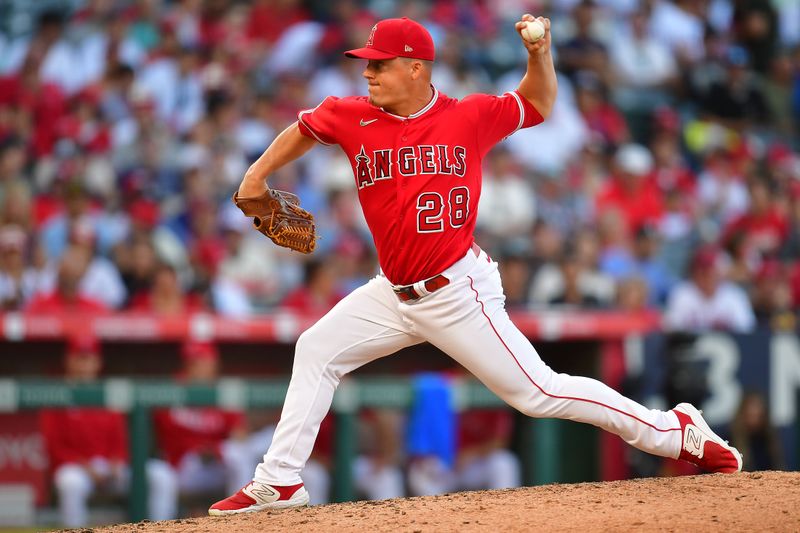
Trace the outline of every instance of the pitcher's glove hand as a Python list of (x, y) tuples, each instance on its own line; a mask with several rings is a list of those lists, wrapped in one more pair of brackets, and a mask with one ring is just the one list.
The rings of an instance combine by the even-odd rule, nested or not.
[(315, 224), (313, 215), (299, 206), (299, 198), (294, 194), (283, 191), (269, 189), (259, 197), (240, 198), (236, 192), (232, 198), (236, 206), (248, 217), (253, 217), (254, 227), (269, 238), (276, 244), (306, 254), (313, 252), (316, 242)]

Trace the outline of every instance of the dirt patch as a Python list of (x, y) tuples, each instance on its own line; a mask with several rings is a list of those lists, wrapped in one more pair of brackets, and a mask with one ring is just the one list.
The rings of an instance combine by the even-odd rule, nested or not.
[(399, 499), (376, 502), (357, 502), (225, 517), (194, 518), (163, 522), (128, 524), (93, 530), (108, 533), (154, 533), (290, 531), (294, 533), (341, 531), (395, 532), (544, 531), (800, 531), (800, 472), (759, 472), (730, 475), (721, 474), (670, 478), (654, 478), (602, 483), (560, 484), (509, 490), (458, 493), (435, 497)]

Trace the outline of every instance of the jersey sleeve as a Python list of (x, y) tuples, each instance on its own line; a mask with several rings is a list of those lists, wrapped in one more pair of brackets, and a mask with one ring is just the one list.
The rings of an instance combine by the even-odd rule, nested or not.
[(543, 118), (530, 102), (515, 90), (499, 96), (483, 94), (473, 94), (463, 100), (463, 104), (469, 107), (470, 114), (475, 118), (478, 141), (482, 151), (486, 152), (493, 146), (518, 130), (536, 125), (543, 122)]
[(301, 133), (316, 140), (322, 144), (327, 145), (338, 144), (337, 137), (337, 128), (338, 122), (336, 117), (337, 97), (329, 96), (316, 107), (312, 109), (301, 110), (298, 114), (298, 125)]

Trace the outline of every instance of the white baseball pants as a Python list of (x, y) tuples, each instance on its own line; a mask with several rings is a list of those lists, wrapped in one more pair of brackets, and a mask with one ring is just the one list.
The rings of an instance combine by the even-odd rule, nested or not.
[(417, 300), (400, 303), (388, 279), (379, 275), (346, 297), (313, 326), (303, 333), (297, 341), (292, 375), (281, 417), (270, 448), (256, 469), (254, 480), (279, 486), (300, 483), (300, 473), (311, 452), (321, 421), (330, 408), (334, 392), (343, 375), (375, 359), (389, 355), (405, 347), (428, 341), (461, 364), (508, 404), (529, 416), (567, 419), (588, 423), (612, 432), (639, 449), (659, 456), (678, 458), (681, 445), (680, 425), (674, 413), (648, 409), (594, 379), (555, 373), (540, 358), (534, 347), (509, 319), (504, 307), (505, 300), (496, 264), (482, 250), (478, 256), (472, 250), (443, 273), (451, 284)]

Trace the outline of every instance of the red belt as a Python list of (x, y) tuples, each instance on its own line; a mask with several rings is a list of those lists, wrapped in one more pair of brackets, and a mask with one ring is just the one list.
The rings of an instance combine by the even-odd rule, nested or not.
[[(393, 290), (401, 301), (417, 300), (422, 296), (415, 290), (413, 284), (400, 287), (393, 287)], [(451, 280), (440, 274), (425, 281), (424, 286), (428, 293), (431, 293), (449, 284)]]
[[(393, 290), (396, 294), (399, 300), (403, 301), (416, 300), (423, 296), (414, 288), (414, 284), (398, 287), (393, 287)], [(439, 274), (425, 281), (423, 284), (429, 294), (446, 286), (450, 283), (450, 280), (443, 275)], [(480, 248), (473, 242), (471, 249), (476, 256), (479, 256), (480, 252)]]

